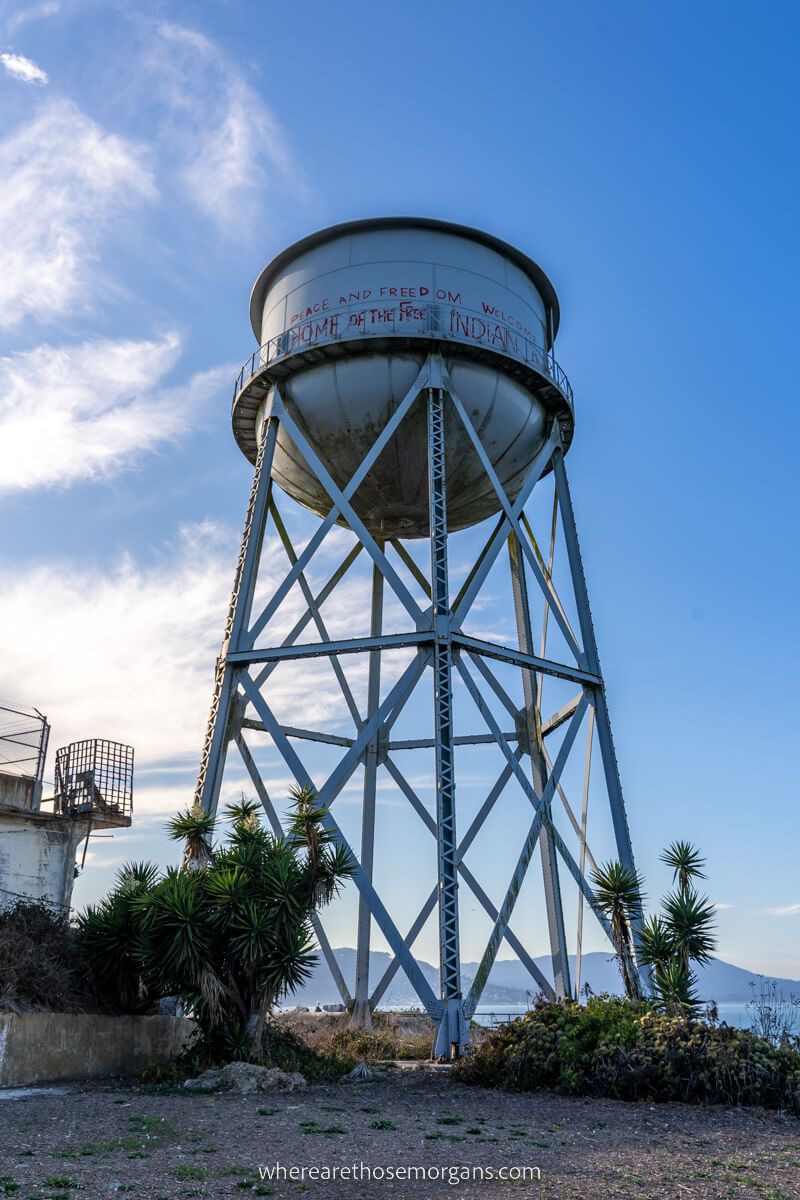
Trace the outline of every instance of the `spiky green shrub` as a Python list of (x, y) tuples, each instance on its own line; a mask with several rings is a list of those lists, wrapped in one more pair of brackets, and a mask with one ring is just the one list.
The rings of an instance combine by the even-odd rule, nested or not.
[(185, 857), (183, 869), (170, 869), (162, 876), (148, 863), (123, 869), (113, 892), (98, 907), (89, 909), (78, 918), (82, 942), (110, 999), (126, 1011), (141, 1011), (162, 996), (178, 996), (194, 1016), (202, 1032), (205, 1049), (211, 1058), (244, 1059), (261, 1057), (267, 1015), (284, 994), (307, 980), (315, 961), (310, 917), (330, 900), (352, 869), (348, 857), (323, 827), (324, 813), (309, 790), (293, 793), (293, 813), (288, 834), (277, 839), (261, 825), (256, 804), (245, 800), (225, 809), (232, 826), (226, 843), (215, 847), (210, 843), (214, 825), (206, 815), (191, 810), (176, 817), (169, 827), (175, 839), (195, 839), (195, 852)]
[(613, 860), (593, 870), (593, 885), (596, 904), (608, 919), (613, 944), (615, 948), (626, 995), (629, 999), (636, 1000), (642, 997), (641, 981), (634, 955), (633, 932), (633, 922), (642, 915), (642, 881), (638, 873)]
[(644, 918), (641, 877), (617, 861), (604, 864), (593, 871), (594, 905), (607, 917), (626, 994), (629, 1000), (641, 999), (643, 993), (640, 966), (649, 969), (649, 991), (666, 1013), (674, 1016), (695, 1014), (702, 1005), (696, 990), (697, 978), (691, 964), (708, 962), (715, 948), (715, 909), (707, 897), (700, 897), (694, 881), (704, 877), (705, 860), (693, 845), (685, 841), (675, 841), (661, 854), (661, 861), (672, 868), (675, 887), (662, 901), (662, 912)]
[(747, 1031), (664, 1014), (648, 1001), (631, 1002), (622, 998), (594, 997), (584, 1007), (576, 1004), (542, 1004), (518, 1020), (492, 1031), (476, 1051), (458, 1062), (452, 1070), (461, 1082), (516, 1091), (551, 1090), (567, 1094), (596, 1096), (627, 1100), (680, 1101), (690, 1103), (718, 1103), (783, 1109), (800, 1116), (800, 1053), (796, 1047), (779, 1048)]

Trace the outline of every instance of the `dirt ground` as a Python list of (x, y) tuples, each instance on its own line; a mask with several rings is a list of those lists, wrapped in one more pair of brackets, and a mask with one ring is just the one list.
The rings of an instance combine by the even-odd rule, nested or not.
[[(316, 1085), (303, 1092), (258, 1096), (158, 1094), (133, 1086), (73, 1086), (52, 1093), (0, 1099), (0, 1195), (93, 1199), (127, 1193), (136, 1198), (279, 1196), (415, 1200), (431, 1197), (499, 1198), (544, 1197), (560, 1200), (620, 1200), (737, 1198), (741, 1200), (798, 1200), (800, 1196), (800, 1120), (755, 1112), (570, 1099), (541, 1094), (518, 1096), (451, 1084), (447, 1070), (402, 1070), (373, 1083)], [(279, 1163), (284, 1167), (422, 1167), (434, 1172), (460, 1170), (453, 1178), (345, 1180), (261, 1180), (258, 1169)], [(464, 1180), (464, 1168), (540, 1169), (540, 1181)]]

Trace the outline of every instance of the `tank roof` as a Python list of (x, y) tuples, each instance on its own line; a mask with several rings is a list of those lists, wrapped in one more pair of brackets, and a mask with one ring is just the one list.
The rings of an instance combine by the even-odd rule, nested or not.
[(552, 314), (553, 339), (558, 332), (560, 317), (558, 298), (549, 278), (536, 262), (509, 243), (487, 232), (472, 227), (433, 218), (417, 217), (376, 217), (350, 221), (330, 226), (309, 235), (285, 248), (265, 266), (253, 285), (250, 300), (250, 319), (256, 338), (260, 338), (263, 303), (268, 288), (274, 277), (283, 267), (301, 254), (331, 239), (357, 231), (403, 227), (430, 229), (450, 233), (477, 241), (510, 259), (531, 278)]

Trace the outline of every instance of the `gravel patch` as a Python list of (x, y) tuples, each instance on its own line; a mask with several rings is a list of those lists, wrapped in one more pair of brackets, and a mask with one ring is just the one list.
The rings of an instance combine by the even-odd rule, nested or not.
[[(739, 1199), (796, 1200), (800, 1197), (800, 1120), (752, 1111), (570, 1099), (543, 1094), (514, 1095), (451, 1084), (447, 1071), (408, 1070), (392, 1073), (377, 1083), (314, 1085), (304, 1092), (266, 1095), (195, 1095), (178, 1088), (168, 1094), (123, 1086), (72, 1085), (70, 1092), (22, 1096), (4, 1105), (0, 1125), (0, 1195), (81, 1200), (130, 1194), (135, 1200), (171, 1200), (178, 1197), (244, 1197), (249, 1195), (376, 1200), (419, 1200), (430, 1197), (472, 1198), (545, 1197), (555, 1200)], [(371, 1168), (421, 1167), (442, 1173), (438, 1179), (260, 1179), (258, 1167), (287, 1167), (347, 1168), (362, 1163)], [(448, 1179), (447, 1172), (472, 1168), (539, 1168), (541, 1180)]]

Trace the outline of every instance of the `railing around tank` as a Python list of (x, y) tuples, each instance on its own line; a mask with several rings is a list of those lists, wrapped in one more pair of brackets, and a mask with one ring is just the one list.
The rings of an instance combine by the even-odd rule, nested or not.
[(479, 312), (455, 305), (414, 301), (402, 301), (389, 304), (356, 304), (320, 311), (307, 319), (297, 322), (259, 347), (244, 363), (235, 383), (234, 401), (249, 380), (265, 368), (302, 350), (337, 342), (375, 337), (400, 336), (426, 337), (483, 346), (529, 366), (550, 379), (572, 406), (573, 392), (566, 375), (553, 356), (526, 333), (523, 324), (501, 320), (491, 313)]

